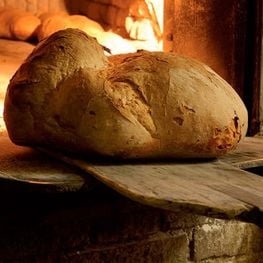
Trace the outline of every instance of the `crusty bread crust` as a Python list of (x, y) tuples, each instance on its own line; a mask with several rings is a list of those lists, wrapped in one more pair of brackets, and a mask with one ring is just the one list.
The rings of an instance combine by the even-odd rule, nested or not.
[(76, 29), (67, 29), (57, 32), (39, 44), (33, 52), (12, 78), (6, 94), (4, 116), (7, 128), (12, 141), (21, 145), (43, 145), (75, 152), (92, 153), (120, 158), (208, 158), (220, 156), (234, 149), (247, 132), (247, 111), (242, 101), (231, 86), (206, 65), (192, 59), (170, 53), (145, 51), (131, 54), (119, 55), (106, 58), (102, 49), (95, 39)]

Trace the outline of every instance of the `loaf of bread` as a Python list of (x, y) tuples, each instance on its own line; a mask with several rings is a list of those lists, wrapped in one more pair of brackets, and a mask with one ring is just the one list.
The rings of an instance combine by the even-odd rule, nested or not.
[(11, 39), (26, 40), (30, 39), (30, 38), (35, 36), (36, 31), (41, 22), (39, 18), (31, 13), (17, 9), (13, 8), (0, 8), (0, 37)]
[(43, 39), (48, 37), (57, 31), (72, 27), (72, 23), (68, 20), (69, 15), (61, 14), (50, 14), (52, 15), (45, 14), (41, 14), (40, 16), (41, 22), (40, 26), (38, 28), (37, 33), (37, 37), (39, 41), (43, 40)]
[(136, 48), (128, 42), (129, 41), (116, 34), (112, 32), (105, 32), (103, 28), (96, 22), (84, 16), (80, 15), (68, 15), (64, 13), (44, 13), (39, 16), (42, 22), (38, 29), (37, 34), (39, 42), (40, 41), (48, 37), (52, 34), (60, 30), (71, 28), (75, 28), (79, 29), (83, 31), (90, 36), (95, 37), (99, 43), (105, 47), (109, 50), (111, 54), (118, 54), (128, 52), (135, 52)]
[(145, 51), (106, 58), (103, 50), (95, 39), (76, 29), (67, 29), (57, 32), (39, 44), (12, 78), (9, 85), (5, 100), (4, 117), (9, 135), (13, 142), (20, 145), (45, 146), (79, 153), (94, 154), (119, 158), (207, 158), (216, 157), (235, 149), (239, 141), (245, 136), (247, 128), (247, 111), (242, 101), (231, 86), (206, 65), (189, 58), (170, 53)]
[(100, 24), (84, 16), (80, 15), (70, 15), (63, 13), (44, 13), (39, 16), (41, 20), (41, 24), (38, 29), (37, 35), (39, 41), (43, 40), (43, 39), (48, 37), (52, 34), (60, 30), (66, 29), (69, 28), (77, 28), (83, 31), (93, 37), (103, 32), (104, 32), (104, 30)]

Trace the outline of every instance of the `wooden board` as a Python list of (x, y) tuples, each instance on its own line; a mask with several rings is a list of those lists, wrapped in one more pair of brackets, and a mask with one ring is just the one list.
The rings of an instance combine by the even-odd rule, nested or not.
[[(236, 167), (249, 167), (262, 164), (262, 138), (247, 138), (237, 151), (219, 160), (183, 162), (155, 162), (105, 163), (86, 160), (72, 156), (67, 156), (63, 153), (42, 149), (45, 153), (65, 162), (60, 163), (30, 148), (16, 146), (11, 143), (7, 135), (0, 135), (0, 179), (14, 181), (26, 184), (31, 187), (36, 186), (49, 191), (79, 191), (85, 185), (89, 187), (96, 185), (97, 180), (92, 180), (92, 176), (123, 195), (143, 204), (175, 211), (191, 212), (203, 215), (230, 218), (239, 218), (243, 215), (255, 211), (263, 212), (263, 177), (242, 170)], [(69, 167), (65, 163), (82, 170), (84, 174)]]
[(256, 136), (254, 137), (247, 137), (240, 143), (235, 151), (220, 158), (220, 160), (233, 165), (236, 167), (243, 169), (251, 168), (261, 166), (263, 166), (263, 136)]
[(96, 185), (97, 181), (92, 178), (92, 177), (76, 168), (71, 167), (28, 147), (20, 147), (12, 144), (6, 133), (0, 135), (0, 183), (2, 187), (5, 182), (13, 182), (9, 186), (11, 191), (15, 183), (16, 185), (16, 189), (19, 184), (21, 190), (29, 187), (32, 190), (54, 192), (77, 191), (81, 189), (88, 189)]
[[(80, 168), (95, 177), (102, 182), (122, 194), (134, 200), (147, 205), (158, 207), (174, 211), (186, 211), (204, 215), (224, 216), (230, 218), (236, 218), (247, 213), (257, 210), (263, 212), (263, 177), (244, 171), (229, 164), (219, 160), (203, 162), (183, 162), (138, 163), (106, 163), (92, 162), (71, 156), (66, 156), (58, 152), (44, 150), (49, 154), (65, 162)], [(232, 156), (228, 163), (236, 163), (238, 154)]]

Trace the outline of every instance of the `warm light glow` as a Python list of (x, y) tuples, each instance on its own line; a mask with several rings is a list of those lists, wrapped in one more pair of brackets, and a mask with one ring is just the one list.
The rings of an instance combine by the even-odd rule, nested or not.
[(0, 102), (0, 117), (3, 117), (3, 114), (4, 104), (2, 99)]
[[(9, 83), (10, 78), (11, 78), (15, 71), (14, 71), (10, 72), (10, 74), (6, 73), (4, 73), (0, 72), (0, 101), (3, 100), (4, 100), (5, 94), (6, 89)], [(5, 71), (5, 69), (1, 69), (4, 71)], [(1, 107), (0, 109), (1, 111)]]
[[(126, 53), (136, 52), (136, 48), (127, 40), (116, 34), (111, 32), (101, 32), (103, 33), (99, 33), (96, 37), (97, 41), (103, 46), (110, 50), (110, 52), (112, 55)], [(105, 52), (106, 55), (110, 55), (108, 52)]]
[[(139, 16), (144, 14), (146, 17), (139, 18), (130, 14), (126, 18), (125, 23), (125, 27), (131, 39), (122, 38), (122, 37), (112, 32), (100, 32), (95, 36), (100, 44), (104, 46), (110, 50), (112, 55), (116, 54), (136, 52), (138, 50), (159, 51), (163, 51), (163, 40), (162, 42), (163, 25), (164, 0), (145, 0), (145, 2), (139, 0), (137, 7), (136, 4), (132, 6), (132, 12), (136, 13), (137, 10), (138, 17)], [(144, 7), (148, 10), (142, 10), (142, 2), (144, 3)]]
[(126, 18), (125, 22), (125, 26), (126, 30), (130, 37), (130, 38), (134, 40), (133, 44), (137, 50), (140, 49), (152, 51), (163, 51), (163, 43), (162, 39), (163, 35), (163, 20), (164, 4), (164, 0), (151, 0), (139, 1), (139, 0), (133, 4), (130, 9), (130, 14)]
[[(0, 76), (0, 136), (4, 131), (5, 133), (6, 129), (3, 117), (4, 103), (4, 101), (6, 90), (10, 80), (15, 72), (18, 66), (11, 62), (9, 66), (7, 62), (3, 63), (3, 60), (1, 64), (0, 62), (1, 69)], [(0, 57), (1, 59), (1, 54)]]
[(0, 134), (4, 132), (6, 130), (3, 117), (4, 102), (3, 100), (0, 100)]
[(161, 32), (163, 33), (163, 29), (164, 13), (164, 0), (150, 0), (152, 1), (146, 0), (147, 3), (150, 2), (153, 4), (155, 12), (156, 12), (156, 16), (160, 27)]

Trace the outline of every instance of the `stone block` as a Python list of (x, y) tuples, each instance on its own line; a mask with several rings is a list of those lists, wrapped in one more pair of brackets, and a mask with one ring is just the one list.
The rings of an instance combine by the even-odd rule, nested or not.
[(263, 246), (263, 230), (252, 224), (237, 221), (233, 221), (221, 220), (217, 219), (212, 222), (204, 224), (200, 226), (195, 227), (194, 232), (194, 259), (198, 261), (208, 259), (212, 257), (217, 258), (224, 256), (230, 257), (242, 255), (247, 255), (252, 254), (258, 252), (262, 252)]
[(224, 257), (214, 258), (198, 261), (195, 262), (202, 263), (262, 263), (263, 261), (263, 252), (261, 253), (256, 253), (247, 255), (243, 255), (235, 257)]
[(195, 215), (196, 214), (177, 212), (176, 214), (175, 212), (163, 211), (163, 227), (166, 229), (174, 230), (182, 228), (183, 229), (188, 229), (192, 228), (196, 226), (200, 226), (207, 223), (212, 223), (216, 220), (215, 219), (203, 216)]

